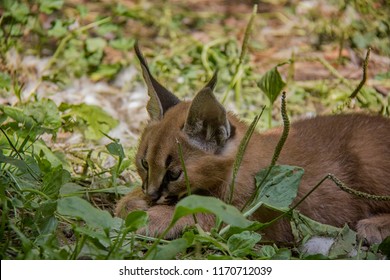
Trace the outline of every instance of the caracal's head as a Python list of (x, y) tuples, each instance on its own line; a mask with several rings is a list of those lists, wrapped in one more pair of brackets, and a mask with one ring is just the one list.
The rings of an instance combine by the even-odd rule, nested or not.
[(135, 51), (140, 62), (144, 79), (146, 83), (150, 99), (147, 105), (150, 120), (141, 137), (136, 158), (136, 165), (143, 182), (142, 187), (145, 194), (156, 204), (172, 204), (190, 192), (192, 193), (217, 195), (230, 178), (233, 159), (227, 155), (235, 135), (235, 128), (228, 119), (227, 114), (223, 106), (218, 102), (212, 93), (217, 81), (217, 72), (202, 90), (198, 92), (192, 102), (182, 102), (162, 85), (152, 76), (145, 59), (136, 44)]

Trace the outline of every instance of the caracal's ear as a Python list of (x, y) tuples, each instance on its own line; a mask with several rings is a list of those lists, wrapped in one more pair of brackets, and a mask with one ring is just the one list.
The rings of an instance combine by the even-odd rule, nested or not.
[(191, 104), (184, 127), (184, 131), (196, 145), (205, 150), (214, 152), (223, 147), (224, 145), (231, 135), (231, 126), (227, 118), (227, 114), (225, 108), (218, 102), (213, 93), (213, 89), (215, 86), (217, 79), (217, 73), (215, 73), (213, 77), (205, 87), (196, 95)]
[(161, 120), (166, 111), (171, 107), (179, 103), (180, 101), (177, 97), (158, 82), (152, 75), (147, 64), (147, 62), (139, 48), (137, 41), (134, 46), (135, 52), (140, 62), (144, 79), (146, 83), (148, 91), (148, 94), (150, 98), (147, 104), (147, 110), (152, 120)]

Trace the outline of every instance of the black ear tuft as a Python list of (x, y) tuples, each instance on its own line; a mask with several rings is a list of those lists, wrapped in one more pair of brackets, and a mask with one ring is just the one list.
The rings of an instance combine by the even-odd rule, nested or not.
[(209, 88), (213, 91), (214, 90), (217, 83), (218, 77), (218, 68), (214, 73), (212, 77), (209, 81), (204, 88)]
[(140, 62), (144, 79), (147, 85), (148, 90), (148, 94), (150, 99), (147, 105), (147, 110), (152, 120), (160, 120), (169, 108), (179, 103), (180, 101), (177, 97), (158, 82), (152, 75), (148, 66), (147, 62), (139, 48), (137, 41), (134, 46), (135, 53), (138, 58)]

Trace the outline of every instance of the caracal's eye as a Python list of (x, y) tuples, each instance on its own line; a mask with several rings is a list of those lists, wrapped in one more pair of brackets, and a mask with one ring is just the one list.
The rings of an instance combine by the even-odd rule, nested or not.
[(169, 181), (176, 181), (180, 176), (182, 172), (181, 170), (175, 171), (168, 170), (166, 174), (167, 177)]
[(148, 170), (149, 167), (148, 164), (147, 160), (144, 158), (142, 160), (141, 158), (141, 163), (142, 167), (146, 170)]

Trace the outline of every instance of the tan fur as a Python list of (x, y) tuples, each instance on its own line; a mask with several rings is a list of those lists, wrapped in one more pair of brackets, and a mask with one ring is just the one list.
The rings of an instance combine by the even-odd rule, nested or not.
[[(177, 174), (181, 169), (177, 142), (181, 144), (192, 193), (214, 196), (224, 200), (232, 177), (232, 168), (239, 144), (247, 129), (246, 125), (230, 113), (226, 114), (219, 103), (215, 120), (210, 117), (212, 110), (205, 113), (201, 102), (209, 104), (214, 103), (209, 92), (198, 93), (203, 95), (195, 106), (189, 102), (176, 102), (170, 107), (165, 103), (161, 118), (151, 120), (142, 134), (136, 158), (137, 169), (143, 181), (144, 193), (140, 189), (130, 193), (119, 201), (115, 213), (124, 218), (129, 211), (140, 209), (148, 211), (150, 220), (149, 227), (140, 232), (152, 235), (158, 235), (166, 229), (171, 220), (176, 200), (172, 201), (172, 196), (179, 200), (186, 195), (187, 191), (183, 173), (177, 180), (170, 180), (167, 185), (162, 183), (168, 171)], [(357, 190), (378, 195), (390, 195), (390, 120), (382, 117), (357, 114), (326, 116), (299, 121), (291, 125), (290, 133), (277, 163), (303, 167), (305, 171), (295, 202), (301, 198), (328, 173), (332, 173), (348, 186)], [(390, 202), (376, 201), (359, 198), (343, 191), (327, 180), (299, 206), (300, 212), (317, 221), (339, 227), (347, 224), (371, 243), (379, 242), (390, 234)], [(236, 185), (232, 204), (240, 209), (254, 192), (254, 175), (259, 171), (269, 166), (282, 129), (277, 128), (264, 133), (252, 135), (236, 179)], [(263, 233), (270, 240), (287, 242), (293, 240), (288, 220), (277, 222)], [(166, 237), (177, 238), (185, 226), (194, 224), (193, 217), (189, 216), (180, 220)], [(264, 222), (272, 219), (276, 214), (269, 209), (261, 208), (251, 218)], [(198, 215), (198, 222), (205, 230), (209, 230), (215, 224), (212, 215)], [(202, 131), (202, 118), (210, 118), (203, 125)], [(215, 141), (211, 144), (202, 143), (203, 135), (206, 142)], [(192, 126), (187, 122), (190, 117), (196, 120), (191, 120)], [(143, 167), (143, 161), (147, 162), (147, 168)], [(197, 136), (192, 135), (193, 130)]]

